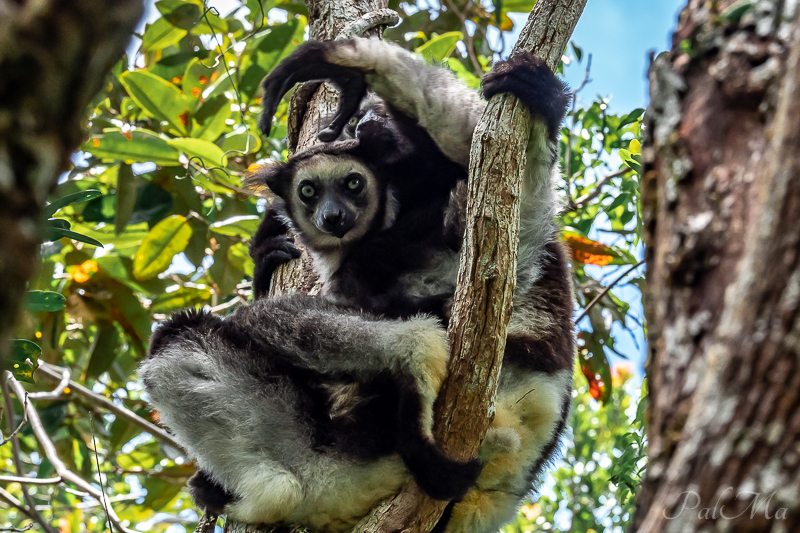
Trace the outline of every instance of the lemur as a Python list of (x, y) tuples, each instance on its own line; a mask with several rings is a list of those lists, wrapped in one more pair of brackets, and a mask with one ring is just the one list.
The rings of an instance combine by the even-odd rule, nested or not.
[[(323, 283), (323, 296), (334, 302), (394, 318), (409, 317), (424, 311), (448, 323), (448, 304), (454, 293), (465, 214), (467, 169), (473, 131), (486, 104), (449, 71), (428, 65), (400, 47), (375, 40), (358, 39), (343, 42), (317, 42), (304, 44), (265, 78), (261, 130), (268, 135), (272, 118), (283, 95), (296, 83), (314, 80), (330, 81), (340, 92), (339, 110), (318, 138), (335, 142), (298, 153), (285, 163), (264, 167), (251, 178), (251, 183), (266, 184), (278, 197), (252, 241), (251, 252), (257, 265), (253, 285), (257, 296), (266, 292), (274, 267), (300, 252), (283, 232), (291, 226), (310, 254)], [(566, 88), (543, 62), (524, 52), (497, 63), (481, 82), (485, 98), (511, 92), (531, 112), (531, 132), (523, 185), (517, 284), (497, 397), (497, 414), (480, 454), (486, 464), (475, 488), (449, 509), (448, 532), (492, 532), (510, 519), (557, 448), (569, 412), (574, 350), (572, 327), (573, 303), (569, 269), (554, 220), (558, 208), (553, 183), (559, 176), (557, 136), (570, 98)]]
[[(464, 182), (472, 133), (484, 106), (478, 97), (447, 71), (426, 65), (410, 53), (377, 40), (356, 40), (303, 44), (265, 79), (264, 126), (267, 130), (277, 101), (297, 82), (315, 79), (331, 80), (342, 92), (341, 107), (321, 139), (355, 137), (295, 155), (288, 163), (258, 173), (286, 203), (268, 215), (254, 239), (257, 292), (262, 292), (273, 266), (298, 254), (290, 240), (281, 235), (288, 221), (299, 232), (326, 285), (322, 298), (261, 299), (225, 321), (204, 315), (180, 314), (157, 331), (142, 373), (152, 403), (202, 470), (191, 482), (198, 502), (246, 522), (287, 522), (325, 531), (345, 531), (412, 475), (424, 485), (424, 466), (413, 458), (433, 457), (431, 464), (446, 464), (431, 444), (432, 407), (448, 356), (442, 320), (447, 318), (446, 301), (453, 295), (463, 221)], [(484, 79), (484, 95), (511, 92), (532, 112), (532, 133), (527, 155), (517, 287), (492, 425), (480, 451), (483, 468), (469, 492), (450, 507), (440, 526), (450, 532), (491, 532), (510, 519), (557, 447), (569, 411), (573, 354), (571, 289), (567, 262), (558, 241), (551, 177), (556, 175), (556, 135), (568, 100), (563, 86), (542, 63), (523, 53), (497, 65)], [(369, 87), (382, 101), (351, 121)], [(468, 480), (468, 464), (451, 464), (462, 475), (448, 489)], [(388, 277), (366, 276), (372, 267)], [(419, 442), (428, 442), (427, 453), (419, 453)], [(421, 310), (438, 316), (440, 321), (418, 314)], [(418, 413), (417, 419), (397, 414)]]

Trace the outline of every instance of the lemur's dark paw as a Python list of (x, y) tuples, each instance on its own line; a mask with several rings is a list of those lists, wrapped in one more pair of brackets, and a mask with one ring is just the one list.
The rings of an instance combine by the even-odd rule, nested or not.
[(204, 471), (198, 470), (188, 482), (191, 494), (197, 506), (218, 515), (223, 514), (226, 506), (235, 500), (234, 496), (223, 487), (216, 482)]
[(484, 466), (479, 459), (463, 462), (456, 461), (443, 454), (425, 467), (415, 471), (415, 480), (422, 490), (431, 498), (444, 501), (460, 500), (476, 482)]
[(259, 123), (260, 129), (265, 135), (269, 135), (272, 119), (283, 96), (296, 84), (308, 81), (329, 81), (339, 90), (340, 96), (339, 107), (333, 121), (317, 135), (321, 141), (326, 142), (334, 140), (339, 137), (345, 125), (357, 110), (361, 101), (365, 95), (367, 86), (364, 72), (354, 68), (342, 66), (329, 62), (325, 52), (332, 47), (348, 45), (346, 41), (330, 41), (328, 42), (309, 42), (300, 46), (280, 63), (262, 82), (263, 93), (262, 102), (264, 110)]
[(278, 235), (263, 240), (255, 246), (251, 245), (250, 253), (254, 260), (255, 265), (253, 277), (253, 285), (254, 295), (257, 299), (268, 292), (272, 276), (277, 267), (301, 256), (302, 252), (294, 243), (294, 238), (286, 235)]
[(482, 81), (483, 94), (487, 100), (496, 94), (509, 93), (517, 97), (533, 116), (545, 122), (551, 140), (556, 141), (559, 128), (564, 118), (571, 96), (566, 84), (553, 73), (544, 61), (527, 52), (514, 53), (508, 60), (496, 63), (490, 72), (485, 75)]

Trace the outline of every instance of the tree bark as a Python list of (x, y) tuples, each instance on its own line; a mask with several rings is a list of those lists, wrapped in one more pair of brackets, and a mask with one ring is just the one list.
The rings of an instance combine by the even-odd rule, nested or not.
[(77, 0), (61, 3), (54, 0), (24, 1), (0, 0), (0, 206), (0, 299), (0, 359), (6, 355), (9, 334), (18, 314), (26, 283), (37, 267), (37, 251), (40, 240), (40, 209), (61, 172), (67, 169), (70, 156), (80, 144), (88, 104), (98, 91), (111, 68), (121, 57), (143, 10), (142, 0)]
[(671, 52), (658, 57), (650, 69), (652, 103), (647, 113), (643, 191), (647, 268), (646, 314), (648, 319), (650, 400), (648, 429), (650, 466), (638, 498), (632, 531), (652, 532), (731, 531), (797, 531), (800, 526), (800, 224), (800, 48), (796, 4), (777, 0), (746, 4), (724, 1), (713, 4), (692, 0), (682, 13)]

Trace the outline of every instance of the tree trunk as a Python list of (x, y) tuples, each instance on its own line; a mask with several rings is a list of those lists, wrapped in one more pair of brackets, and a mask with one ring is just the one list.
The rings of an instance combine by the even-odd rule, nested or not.
[(0, 206), (0, 303), (0, 360), (6, 355), (9, 334), (18, 314), (27, 281), (37, 267), (37, 251), (40, 240), (41, 207), (61, 172), (67, 169), (70, 156), (80, 144), (88, 104), (98, 91), (111, 68), (121, 57), (143, 11), (142, 0), (78, 0), (59, 2), (54, 0), (24, 1), (0, 0)]
[(640, 492), (632, 530), (646, 532), (799, 531), (800, 527), (800, 249), (800, 43), (795, 2), (772, 0), (749, 2), (691, 0), (681, 15), (671, 52), (657, 58), (650, 71), (652, 102), (647, 114), (643, 198), (647, 251), (647, 312), (650, 350), (649, 465), (646, 479)]

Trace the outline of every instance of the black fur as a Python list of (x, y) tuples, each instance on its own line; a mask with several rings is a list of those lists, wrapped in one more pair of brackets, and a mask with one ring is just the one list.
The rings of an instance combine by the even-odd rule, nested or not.
[(341, 96), (336, 116), (329, 126), (317, 135), (321, 141), (327, 142), (338, 138), (342, 130), (359, 106), (366, 93), (366, 83), (364, 73), (356, 69), (337, 66), (327, 62), (325, 58), (325, 50), (332, 45), (328, 42), (309, 42), (297, 49), (280, 63), (262, 82), (263, 94), (262, 101), (264, 109), (259, 125), (262, 132), (267, 136), (270, 132), (272, 119), (283, 96), (296, 84), (309, 81), (328, 81), (339, 89)]
[[(272, 299), (263, 298), (251, 306), (243, 307), (224, 320), (205, 312), (192, 310), (175, 313), (155, 331), (149, 357), (156, 357), (169, 344), (195, 340), (200, 346), (207, 342), (202, 339), (210, 334), (230, 348), (230, 355), (220, 360), (221, 364), (231, 365), (262, 382), (266, 390), (278, 387), (293, 391), (293, 396), (299, 403), (296, 408), (313, 441), (313, 448), (320, 453), (333, 453), (361, 461), (373, 461), (397, 452), (424, 491), (433, 498), (447, 500), (461, 497), (477, 479), (482, 465), (477, 461), (461, 462), (448, 458), (424, 433), (420, 395), (413, 377), (394, 374), (383, 368), (363, 371), (358, 376), (337, 367), (337, 359), (350, 349), (346, 339), (339, 338), (335, 320), (327, 324), (325, 316), (356, 316), (364, 322), (376, 322), (379, 318), (363, 313), (355, 314), (320, 298), (302, 295)], [(358, 401), (344, 417), (334, 417), (331, 413), (331, 386), (358, 383)], [(219, 506), (219, 491), (203, 481), (209, 478), (204, 475), (192, 486), (196, 501)], [(263, 324), (263, 328), (253, 328), (253, 324)]]
[(514, 95), (530, 112), (535, 117), (539, 118), (545, 122), (550, 140), (556, 143), (559, 130), (571, 98), (571, 94), (565, 84), (556, 77), (544, 61), (527, 52), (517, 52), (507, 60), (496, 63), (490, 72), (485, 75), (482, 80), (483, 95), (487, 100), (496, 94), (507, 93)]
[(209, 512), (219, 515), (224, 513), (225, 506), (235, 501), (235, 496), (216, 482), (204, 471), (198, 470), (190, 479), (188, 483), (190, 488), (190, 492), (197, 506), (202, 508)]
[(295, 246), (293, 237), (286, 235), (287, 228), (283, 222), (279, 220), (275, 211), (268, 211), (250, 243), (250, 254), (254, 261), (253, 287), (254, 297), (258, 298), (268, 293), (273, 273), (277, 267), (293, 259), (300, 258), (301, 250)]

